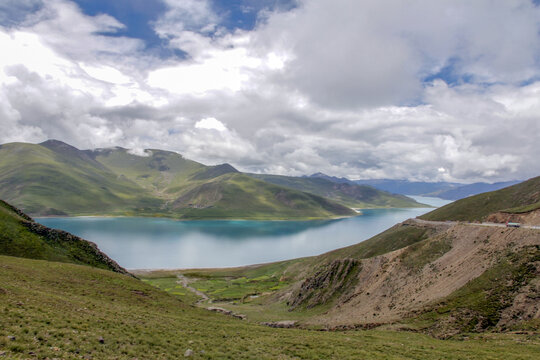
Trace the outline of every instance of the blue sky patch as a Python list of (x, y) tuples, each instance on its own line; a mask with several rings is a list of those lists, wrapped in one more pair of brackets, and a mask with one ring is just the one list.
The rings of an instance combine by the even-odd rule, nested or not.
[[(161, 57), (168, 57), (173, 56), (184, 57), (185, 53), (179, 50), (172, 49), (167, 46), (167, 40), (159, 37), (153, 29), (153, 24), (167, 9), (167, 5), (160, 0), (74, 0), (85, 14), (92, 16), (103, 14), (110, 15), (125, 25), (126, 27), (114, 33), (104, 34), (110, 36), (123, 36), (140, 39), (145, 42), (147, 50), (157, 53)], [(297, 3), (293, 0), (211, 0), (210, 3), (214, 12), (218, 15), (222, 22), (218, 25), (232, 31), (237, 29), (250, 30), (255, 27), (261, 11), (270, 10), (286, 11), (292, 9)]]

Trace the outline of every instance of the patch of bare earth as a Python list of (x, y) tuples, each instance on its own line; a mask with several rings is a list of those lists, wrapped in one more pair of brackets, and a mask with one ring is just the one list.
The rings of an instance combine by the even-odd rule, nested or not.
[(518, 214), (514, 214), (501, 212), (497, 212), (488, 216), (487, 221), (490, 222), (500, 223), (513, 222), (517, 222), (526, 225), (540, 225), (540, 209), (524, 213)]
[[(439, 227), (434, 235), (420, 243), (379, 256), (362, 260), (358, 274), (358, 280), (353, 291), (341, 296), (332, 308), (324, 314), (309, 320), (313, 324), (322, 324), (330, 326), (390, 323), (420, 313), (426, 306), (447, 296), (479, 276), (487, 269), (494, 265), (503, 253), (509, 251), (517, 251), (524, 246), (533, 245), (540, 245), (540, 231), (531, 229), (490, 227), (468, 225), (452, 224), (444, 227)], [(514, 309), (508, 309), (508, 317), (515, 317), (515, 313), (524, 314), (519, 316), (538, 316), (538, 306), (530, 308), (527, 302), (532, 298), (525, 293), (521, 296), (516, 297)], [(537, 287), (539, 282), (532, 282), (530, 286)], [(412, 226), (431, 226), (425, 224)], [(519, 310), (525, 307), (529, 310)]]

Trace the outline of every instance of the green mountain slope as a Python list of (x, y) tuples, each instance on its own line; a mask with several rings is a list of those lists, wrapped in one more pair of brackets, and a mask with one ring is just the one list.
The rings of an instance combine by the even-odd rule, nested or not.
[(99, 250), (96, 245), (63, 231), (51, 229), (34, 222), (31, 218), (0, 199), (0, 254), (35, 259), (39, 259), (88, 265), (121, 273), (127, 273), (125, 270)]
[(213, 166), (207, 166), (185, 159), (177, 153), (155, 150), (147, 150), (147, 158), (131, 154), (126, 149), (114, 149), (98, 150), (91, 153), (94, 158), (119, 176), (124, 177), (136, 183), (164, 200), (167, 205), (166, 213), (170, 215), (181, 214), (183, 218), (201, 219), (206, 218), (278, 219), (321, 218), (340, 216), (349, 216), (355, 214), (350, 209), (318, 196), (288, 189), (257, 180), (240, 173), (228, 164)]
[(39, 145), (20, 143), (13, 143), (1, 145), (0, 150), (0, 197), (29, 213), (42, 215), (91, 214), (104, 214), (117, 213), (128, 210), (135, 211), (146, 208), (158, 209), (163, 201), (145, 194), (142, 188), (135, 183), (125, 178), (119, 177), (99, 163), (87, 156), (81, 151), (61, 142), (49, 141)]
[(540, 177), (536, 177), (521, 183), (496, 191), (481, 194), (462, 199), (435, 210), (420, 217), (421, 219), (432, 220), (479, 221), (485, 220), (487, 216), (496, 212), (501, 211), (512, 213), (520, 213), (532, 211), (540, 208)]
[(392, 194), (384, 191), (378, 190), (370, 186), (362, 185), (358, 185), (351, 183), (339, 183), (320, 177), (294, 177), (274, 175), (256, 174), (248, 174), (251, 176), (258, 179), (281, 186), (307, 192), (328, 198), (349, 207), (356, 208), (393, 207), (399, 208), (416, 207), (425, 207), (426, 205), (420, 204), (414, 200), (403, 195)]
[(355, 213), (351, 209), (322, 197), (308, 193), (289, 189), (254, 179), (246, 175), (237, 173), (232, 173), (219, 176), (193, 188), (176, 199), (172, 204), (172, 208), (176, 211), (182, 211), (186, 217), (203, 218), (208, 217), (258, 219), (291, 219), (298, 218), (300, 213), (302, 218), (323, 218), (333, 216), (349, 216)]
[(240, 173), (230, 165), (207, 166), (184, 158), (177, 153), (152, 149), (146, 151), (145, 156), (131, 154), (128, 150), (119, 148), (82, 151), (59, 141), (50, 140), (38, 145), (19, 143), (4, 144), (0, 148), (0, 196), (32, 215), (128, 215), (161, 216), (191, 219), (218, 218), (269, 219), (297, 219), (330, 218), (355, 215), (354, 211), (328, 199), (278, 186), (254, 179)]

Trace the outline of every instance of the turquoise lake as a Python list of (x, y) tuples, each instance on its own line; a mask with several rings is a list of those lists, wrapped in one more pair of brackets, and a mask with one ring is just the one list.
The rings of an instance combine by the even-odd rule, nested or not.
[[(122, 218), (98, 217), (40, 218), (35, 220), (46, 226), (64, 230), (96, 243), (99, 248), (124, 267), (130, 269), (158, 269), (216, 267), (227, 267), (269, 262), (319, 254), (363, 241), (406, 219), (418, 216), (434, 209), (432, 208), (413, 208), (411, 209), (366, 209), (361, 216), (336, 220), (314, 221), (233, 221), (224, 220), (202, 221), (180, 221), (167, 219), (126, 217)], [(450, 202), (436, 198), (414, 197), (418, 201), (434, 206), (441, 206)]]

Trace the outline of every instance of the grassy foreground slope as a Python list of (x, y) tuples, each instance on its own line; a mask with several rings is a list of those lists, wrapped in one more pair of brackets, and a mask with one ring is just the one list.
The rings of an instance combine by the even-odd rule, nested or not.
[(481, 221), (486, 219), (488, 215), (501, 211), (511, 213), (520, 213), (532, 211), (540, 208), (540, 177), (536, 177), (521, 183), (496, 191), (484, 193), (459, 200), (421, 216), (420, 219), (443, 221), (447, 220), (462, 221)]
[(30, 217), (0, 199), (0, 254), (28, 258), (65, 262), (88, 265), (121, 273), (128, 272), (99, 250), (96, 245), (66, 232), (48, 228), (35, 222)]
[(186, 305), (174, 297), (138, 280), (112, 272), (69, 264), (0, 256), (0, 346), (0, 354), (8, 357), (123, 359), (167, 359), (183, 357), (187, 350), (192, 350), (191, 358), (200, 359), (330, 359), (360, 358), (381, 359), (424, 359), (428, 358), (449, 359), (534, 359), (540, 343), (523, 335), (470, 337), (467, 341), (448, 340), (441, 341), (422, 334), (390, 331), (366, 331), (322, 332), (293, 329), (276, 329), (257, 325)]
[(273, 184), (311, 193), (331, 199), (346, 206), (354, 208), (383, 207), (388, 207), (405, 208), (425, 206), (404, 195), (398, 195), (375, 189), (371, 186), (359, 185), (352, 183), (339, 183), (320, 177), (295, 177), (274, 175), (256, 174), (249, 174), (250, 176)]

